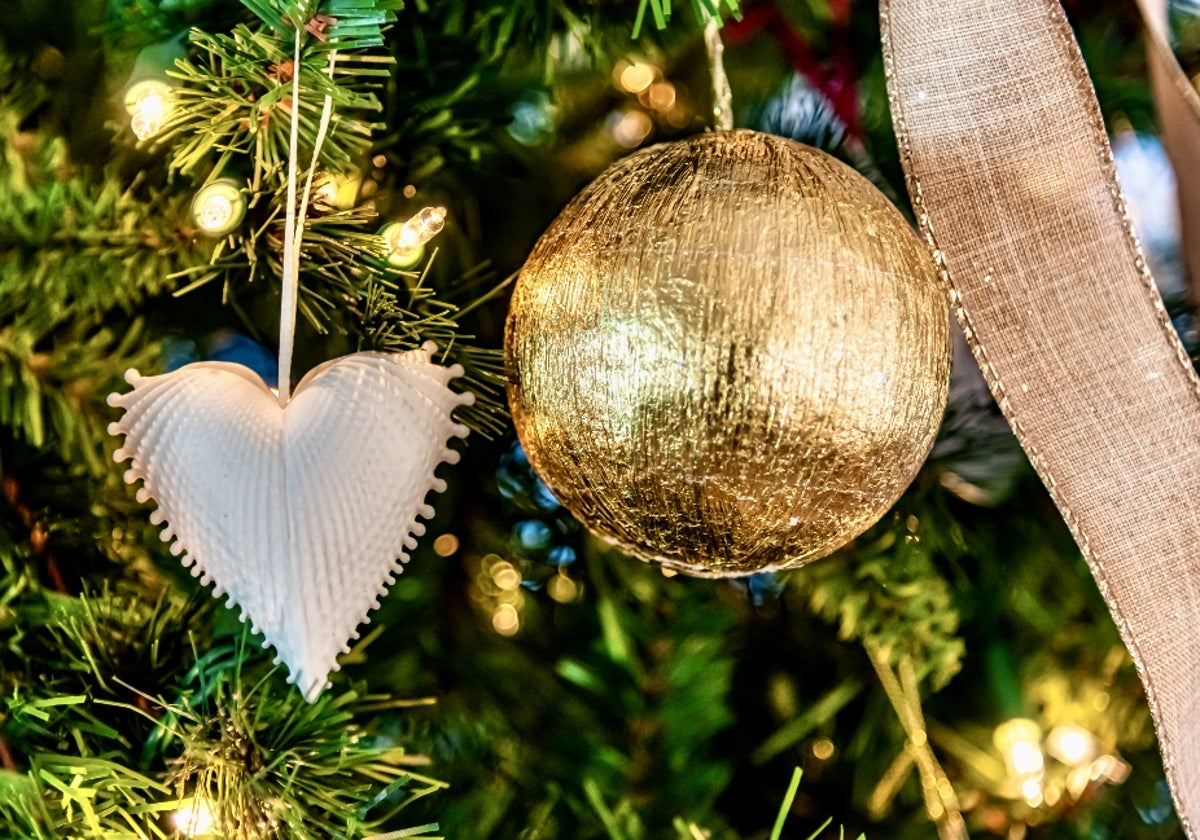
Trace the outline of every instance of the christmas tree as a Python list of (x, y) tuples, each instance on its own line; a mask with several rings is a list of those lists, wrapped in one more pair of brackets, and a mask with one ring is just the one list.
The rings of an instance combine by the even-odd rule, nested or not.
[[(0, 837), (597, 838), (933, 837), (1182, 838), (1139, 677), (1077, 546), (962, 347), (956, 347), (948, 406), (930, 456), (904, 496), (870, 529), (830, 557), (794, 570), (715, 581), (686, 577), (630, 557), (591, 535), (535, 473), (508, 420), (502, 347), (509, 287), (538, 238), (568, 201), (612, 162), (641, 147), (711, 129), (715, 90), (704, 28), (720, 19), (735, 124), (822, 148), (861, 172), (911, 217), (885, 86), (877, 6), (834, 0), (610, 4), (370, 0), (94, 0), (65, 4), (18, 0), (0, 11), (0, 476)], [(127, 369), (148, 376), (198, 362), (238, 362), (283, 391), (321, 364), (349, 353), (420, 351), (439, 366), (462, 365), (452, 388), (475, 396), (452, 415), (469, 430), (418, 544), (321, 691), (292, 686), (278, 639), (269, 645), (199, 567), (181, 564), (117, 461), (110, 393), (128, 393)], [(1181, 276), (1177, 245), (1154, 209), (1166, 202), (1138, 16), (1129, 4), (1067, 4), (1116, 148), (1137, 166), (1123, 181), (1159, 281)], [(1185, 343), (1196, 339), (1183, 284), (1160, 284)], [(274, 527), (267, 498), (244, 497), (249, 529)], [(294, 363), (278, 366), (276, 346), (293, 340), (279, 318), (294, 299)], [(1198, 29), (1183, 3), (1174, 22), (1185, 61)], [(253, 586), (287, 593), (294, 581), (266, 577)]]

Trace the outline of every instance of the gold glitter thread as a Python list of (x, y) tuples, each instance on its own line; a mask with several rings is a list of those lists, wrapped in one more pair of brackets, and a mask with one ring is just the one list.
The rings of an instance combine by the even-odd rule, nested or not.
[(914, 209), (944, 273), (971, 349), (1005, 415), (1077, 540), (1143, 680), (1182, 828), (1194, 840), (1200, 819), (1200, 639), (1192, 630), (1200, 620), (1200, 570), (1194, 557), (1200, 534), (1200, 385), (1146, 267), (1124, 205), (1094, 90), (1062, 9), (1054, 0), (1016, 0), (984, 7), (966, 0), (886, 0), (881, 5), (883, 49), (891, 110)]
[(535, 245), (515, 288), (506, 331), (509, 399), (518, 433), (533, 466), (564, 505), (601, 537), (646, 560), (701, 576), (727, 576), (800, 565), (832, 551), (873, 524), (900, 496), (928, 452), (945, 405), (949, 365), (949, 305), (932, 261), (903, 218), (867, 180), (828, 155), (781, 138), (741, 130), (709, 133), (639, 151), (612, 166), (570, 204)]
[(708, 56), (713, 94), (713, 107), (714, 127), (719, 130), (731, 130), (733, 126), (732, 93), (723, 62), (724, 46), (720, 36), (720, 24), (715, 18), (709, 17), (704, 28), (704, 39)]

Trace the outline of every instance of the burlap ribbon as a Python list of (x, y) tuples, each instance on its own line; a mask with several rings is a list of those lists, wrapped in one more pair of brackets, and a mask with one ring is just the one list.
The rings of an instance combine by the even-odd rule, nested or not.
[(994, 395), (1074, 534), (1143, 678), (1180, 819), (1191, 839), (1200, 823), (1200, 384), (1171, 326), (1128, 221), (1094, 92), (1069, 26), (1055, 0), (883, 0), (883, 44), (893, 117), (915, 211), (948, 278), (961, 324)]

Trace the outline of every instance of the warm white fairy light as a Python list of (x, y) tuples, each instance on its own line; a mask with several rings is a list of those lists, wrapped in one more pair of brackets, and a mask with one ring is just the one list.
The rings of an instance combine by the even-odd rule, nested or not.
[(241, 223), (246, 211), (246, 199), (236, 183), (227, 179), (220, 179), (204, 185), (197, 193), (192, 202), (192, 217), (197, 226), (205, 233), (211, 236), (222, 236), (233, 231)]
[(1130, 765), (1114, 755), (1102, 755), (1090, 764), (1089, 773), (1092, 779), (1116, 785), (1124, 783), (1132, 769)]
[(358, 202), (360, 192), (367, 190), (367, 184), (375, 185), (369, 178), (365, 183), (360, 171), (354, 170), (345, 172), (326, 172), (319, 175), (314, 183), (312, 196), (315, 202), (330, 208), (345, 210), (353, 208)]
[(172, 820), (176, 829), (183, 835), (187, 837), (199, 837), (212, 833), (215, 828), (215, 816), (209, 803), (204, 800), (192, 800), (181, 806), (173, 815)]
[(1003, 756), (1007, 770), (1021, 796), (1032, 807), (1039, 807), (1043, 801), (1042, 781), (1045, 771), (1045, 761), (1041, 746), (1041, 730), (1036, 722), (1021, 717), (1004, 722), (996, 729), (993, 737), (994, 743)]
[(314, 199), (322, 203), (331, 207), (336, 207), (339, 193), (339, 188), (334, 176), (330, 175), (326, 175), (319, 179), (314, 186), (313, 193)]
[(139, 140), (144, 140), (157, 134), (161, 129), (170, 108), (172, 93), (171, 85), (159, 79), (146, 79), (135, 83), (126, 90), (125, 107), (131, 118), (131, 129)]
[(577, 598), (580, 592), (579, 585), (569, 577), (564, 567), (560, 566), (557, 575), (550, 579), (547, 584), (547, 591), (551, 598), (557, 602), (564, 604), (569, 604)]
[(498, 604), (495, 609), (492, 616), (493, 628), (500, 634), (506, 636), (513, 636), (518, 632), (520, 622), (518, 610), (512, 604)]
[(613, 69), (613, 81), (616, 87), (624, 92), (636, 95), (646, 91), (662, 74), (661, 69), (652, 63), (635, 59), (621, 60)]
[(1041, 773), (1044, 767), (1044, 760), (1040, 749), (1036, 743), (1023, 741), (1014, 744), (1011, 749), (1010, 756), (1014, 771), (1019, 775), (1036, 775)]
[(832, 740), (828, 738), (820, 738), (812, 744), (811, 748), (813, 756), (820, 761), (827, 761), (833, 756), (836, 748)]
[(439, 556), (444, 557), (448, 557), (454, 554), (459, 548), (460, 542), (457, 536), (449, 533), (438, 535), (433, 544), (434, 552)]
[(200, 205), (197, 215), (197, 219), (201, 226), (207, 230), (212, 230), (224, 227), (234, 215), (234, 204), (226, 196), (211, 195)]
[(522, 579), (520, 572), (510, 563), (504, 562), (493, 567), (492, 572), (493, 581), (498, 588), (503, 591), (512, 591), (517, 589), (521, 585)]
[(1075, 724), (1061, 724), (1052, 729), (1046, 738), (1046, 753), (1068, 767), (1073, 767), (1090, 763), (1098, 753), (1097, 739), (1087, 730)]
[(1041, 806), (1044, 800), (1043, 788), (1041, 780), (1037, 778), (1026, 778), (1020, 785), (1020, 793), (1028, 805), (1035, 808)]
[(1017, 718), (1007, 721), (996, 728), (994, 735), (994, 743), (1003, 756), (1009, 771), (1016, 776), (1029, 776), (1040, 775), (1044, 769), (1044, 758), (1040, 747), (1041, 729), (1034, 721), (1022, 718)]
[(653, 120), (643, 111), (635, 108), (620, 112), (615, 112), (611, 114), (608, 120), (611, 135), (616, 143), (625, 148), (635, 148), (643, 142), (653, 129)]
[(445, 207), (426, 207), (403, 223), (396, 222), (386, 225), (380, 232), (388, 247), (392, 263), (404, 267), (415, 264), (421, 257), (424, 245), (431, 240), (444, 228), (447, 212)]

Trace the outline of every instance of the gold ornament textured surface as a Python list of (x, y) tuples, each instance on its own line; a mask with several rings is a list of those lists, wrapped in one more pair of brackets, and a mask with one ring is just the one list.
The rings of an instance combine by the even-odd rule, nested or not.
[(945, 406), (949, 370), (949, 306), (931, 257), (897, 210), (863, 176), (821, 152), (775, 136), (740, 130), (709, 133), (639, 151), (611, 166), (567, 207), (537, 243), (517, 282), (506, 329), (509, 399), (517, 430), (531, 463), (562, 503), (601, 537), (644, 559), (701, 576), (730, 576), (803, 564), (831, 552), (869, 527), (892, 505), (913, 478), (930, 447)]

